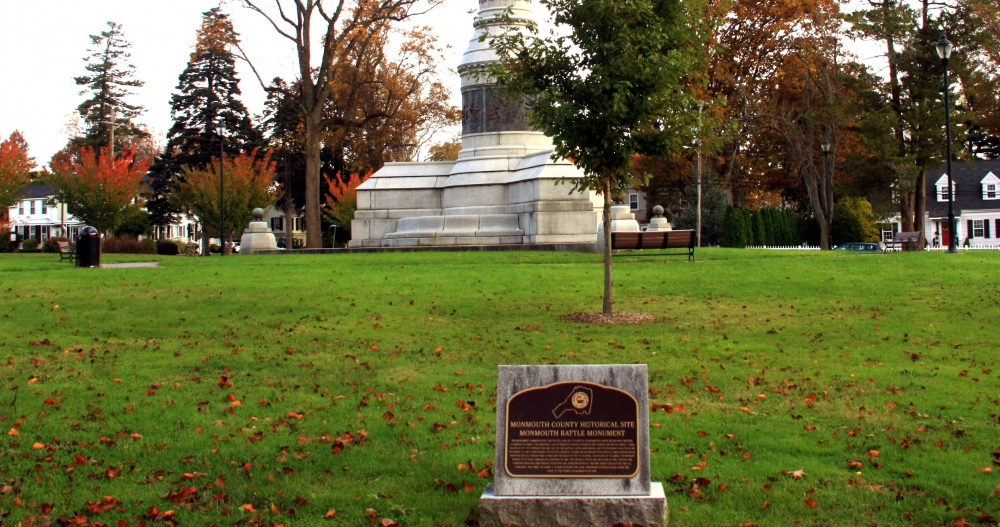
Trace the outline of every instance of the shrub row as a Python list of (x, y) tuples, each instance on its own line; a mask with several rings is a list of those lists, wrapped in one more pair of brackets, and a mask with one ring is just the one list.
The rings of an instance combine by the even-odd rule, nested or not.
[(133, 237), (125, 237), (113, 237), (105, 238), (102, 243), (102, 251), (105, 253), (130, 254), (156, 254), (156, 244), (150, 239), (137, 240)]

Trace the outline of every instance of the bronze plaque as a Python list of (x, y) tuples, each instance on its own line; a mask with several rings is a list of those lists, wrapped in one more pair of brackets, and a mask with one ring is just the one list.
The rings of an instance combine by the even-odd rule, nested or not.
[(630, 394), (621, 390), (587, 382), (564, 382), (543, 387), (528, 389), (514, 394), (507, 402), (505, 444), (505, 471), (509, 476), (517, 478), (633, 478), (638, 472), (639, 465), (638, 422), (639, 410), (637, 400)]

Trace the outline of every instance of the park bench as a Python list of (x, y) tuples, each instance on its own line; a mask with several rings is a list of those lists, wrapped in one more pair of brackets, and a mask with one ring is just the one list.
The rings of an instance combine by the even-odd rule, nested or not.
[(887, 250), (892, 250), (897, 252), (902, 251), (918, 251), (919, 249), (920, 232), (899, 232), (894, 235), (892, 239), (886, 243), (887, 247)]
[(629, 250), (659, 250), (684, 249), (680, 252), (656, 253), (650, 256), (667, 255), (687, 255), (689, 261), (694, 261), (694, 254), (696, 242), (695, 230), (673, 230), (671, 231), (616, 232), (612, 233), (612, 251)]
[(60, 262), (67, 259), (75, 263), (76, 255), (75, 250), (70, 243), (61, 241), (57, 241), (56, 244), (60, 257)]

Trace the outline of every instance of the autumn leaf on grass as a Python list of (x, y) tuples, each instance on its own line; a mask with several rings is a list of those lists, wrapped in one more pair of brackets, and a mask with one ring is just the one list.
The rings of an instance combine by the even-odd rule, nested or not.
[(806, 475), (803, 469), (793, 471), (782, 471), (783, 475), (790, 476), (795, 480), (800, 479)]
[(161, 497), (176, 505), (193, 502), (198, 498), (198, 490), (193, 487), (181, 487), (175, 492), (168, 491), (168, 493)]
[(258, 511), (254, 508), (252, 504), (243, 504), (241, 507), (242, 509), (251, 514), (256, 514)]
[(761, 510), (765, 510), (770, 506), (770, 502), (769, 501), (765, 501), (761, 509)]
[(819, 505), (818, 504), (817, 502), (809, 498), (805, 499), (805, 504), (811, 508), (815, 508)]
[(390, 519), (382, 519), (380, 523), (381, 527), (399, 527), (399, 523), (396, 522)]

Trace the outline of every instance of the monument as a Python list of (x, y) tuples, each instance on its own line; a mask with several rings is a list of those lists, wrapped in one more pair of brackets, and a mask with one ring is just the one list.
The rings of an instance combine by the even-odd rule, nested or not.
[(665, 211), (661, 205), (656, 205), (653, 209), (654, 217), (651, 219), (647, 228), (647, 232), (654, 232), (671, 231), (672, 227), (667, 219), (664, 215)]
[(388, 163), (357, 189), (358, 208), (352, 224), (350, 247), (370, 247), (483, 245), (595, 244), (603, 200), (593, 192), (572, 192), (570, 181), (581, 176), (582, 172), (567, 160), (552, 160), (553, 148), (551, 139), (527, 126), (525, 104), (504, 99), (494, 88), (485, 70), (498, 60), (496, 52), (480, 37), (503, 30), (497, 18), (509, 10), (515, 23), (525, 26), (534, 19), (531, 0), (481, 0), (473, 37), (457, 69), (460, 75), (463, 110), (462, 147), (456, 162)]
[(661, 527), (667, 524), (668, 509), (662, 484), (650, 482), (648, 407), (648, 373), (645, 365), (601, 365), (597, 366), (500, 366), (498, 374), (495, 479), (480, 499), (479, 522), (484, 527), (587, 525), (597, 527), (628, 525), (635, 527)]
[(274, 235), (263, 220), (265, 212), (262, 208), (255, 208), (252, 212), (255, 221), (251, 222), (242, 237), (240, 243), (240, 254), (251, 254), (258, 253), (262, 251), (271, 251), (277, 249), (276, 240)]

